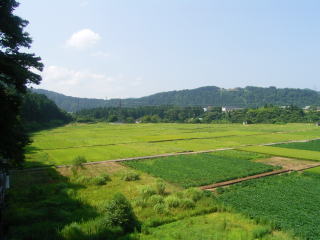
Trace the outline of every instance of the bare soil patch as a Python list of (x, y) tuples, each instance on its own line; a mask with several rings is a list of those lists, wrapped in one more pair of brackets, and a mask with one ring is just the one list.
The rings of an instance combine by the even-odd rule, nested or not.
[(282, 157), (274, 157), (270, 158), (264, 159), (259, 159), (255, 161), (258, 162), (270, 165), (276, 166), (280, 166), (284, 169), (293, 170), (299, 170), (305, 168), (307, 168), (320, 165), (318, 164), (320, 163), (312, 161), (295, 159)]

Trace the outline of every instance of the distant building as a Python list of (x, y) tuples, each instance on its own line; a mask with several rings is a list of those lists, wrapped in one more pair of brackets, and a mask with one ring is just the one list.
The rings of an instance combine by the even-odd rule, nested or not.
[(222, 107), (222, 112), (229, 112), (238, 110), (242, 110), (244, 108), (234, 107)]

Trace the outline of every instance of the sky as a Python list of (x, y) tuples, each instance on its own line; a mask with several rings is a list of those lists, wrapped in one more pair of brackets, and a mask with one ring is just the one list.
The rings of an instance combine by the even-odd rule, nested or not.
[(320, 0), (133, 0), (21, 0), (20, 5), (14, 13), (30, 22), (26, 30), (34, 40), (30, 50), (42, 58), (45, 68), (41, 74), (43, 78), (42, 83), (37, 87), (62, 93), (71, 96), (109, 99), (114, 98), (140, 97), (163, 91), (190, 89), (205, 86), (216, 86), (224, 88), (243, 87), (247, 86), (305, 88), (320, 90)]

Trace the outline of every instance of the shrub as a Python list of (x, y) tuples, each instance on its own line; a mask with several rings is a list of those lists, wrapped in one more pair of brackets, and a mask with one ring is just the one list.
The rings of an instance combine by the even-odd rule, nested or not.
[(90, 182), (91, 184), (96, 185), (105, 185), (107, 181), (111, 181), (111, 179), (108, 174), (104, 173), (99, 176), (97, 176), (91, 179)]
[(221, 194), (225, 192), (224, 188), (220, 187), (217, 187), (216, 189), (216, 193)]
[(140, 224), (137, 219), (133, 211), (132, 207), (124, 195), (118, 193), (113, 196), (113, 197), (111, 201), (106, 205), (105, 212), (106, 210), (105, 217), (105, 221), (106, 225), (112, 227), (116, 227), (118, 226), (122, 228), (126, 233), (131, 232), (132, 232), (136, 229), (140, 230)]
[(75, 222), (72, 223), (66, 226), (62, 229), (60, 233), (63, 239), (68, 240), (79, 240), (84, 239), (85, 235), (82, 231), (82, 230), (79, 224)]
[(149, 198), (148, 202), (153, 205), (157, 204), (162, 203), (164, 202), (164, 198), (160, 195), (153, 195)]
[(78, 174), (79, 169), (83, 169), (84, 168), (83, 164), (87, 162), (86, 158), (82, 156), (78, 156), (72, 160), (71, 169), (72, 172), (74, 176)]
[(100, 176), (95, 176), (97, 177), (92, 178), (90, 181), (91, 184), (96, 185), (105, 185), (106, 183), (106, 179), (104, 177)]
[(166, 207), (164, 203), (159, 203), (155, 204), (153, 208), (156, 212), (161, 214), (166, 213)]
[(180, 207), (184, 209), (190, 209), (195, 207), (195, 203), (190, 199), (184, 199), (180, 200)]
[(138, 173), (132, 172), (126, 172), (123, 174), (121, 179), (125, 181), (135, 181), (140, 179), (140, 177)]
[(196, 202), (197, 201), (198, 201), (204, 197), (204, 195), (203, 191), (197, 188), (190, 188), (185, 191), (184, 190), (184, 195), (185, 197), (190, 199)]
[(139, 198), (135, 199), (133, 203), (134, 205), (134, 206), (143, 208), (147, 207), (148, 203), (146, 199), (142, 198)]
[(156, 191), (150, 186), (144, 186), (140, 188), (140, 193), (142, 198), (147, 199), (151, 197), (151, 196), (156, 194)]
[(155, 189), (157, 193), (157, 194), (162, 195), (166, 194), (165, 193), (166, 185), (162, 180), (157, 180), (155, 184)]
[(91, 180), (90, 177), (86, 176), (79, 176), (75, 178), (74, 181), (75, 183), (82, 184), (89, 184)]
[(260, 239), (266, 235), (271, 233), (272, 231), (270, 227), (262, 226), (258, 226), (260, 227), (255, 228), (252, 233), (254, 238), (256, 239)]
[(111, 180), (110, 176), (106, 173), (103, 173), (99, 176), (103, 177), (106, 181), (111, 181)]
[(181, 201), (178, 197), (174, 196), (170, 196), (165, 199), (165, 203), (168, 208), (175, 208), (179, 207), (179, 206), (181, 202)]

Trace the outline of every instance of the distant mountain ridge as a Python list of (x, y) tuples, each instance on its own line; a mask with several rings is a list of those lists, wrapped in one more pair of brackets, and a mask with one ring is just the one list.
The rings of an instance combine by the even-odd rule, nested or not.
[(70, 97), (59, 93), (42, 89), (32, 89), (34, 92), (46, 95), (50, 99), (54, 101), (59, 107), (69, 112), (75, 112), (80, 110), (101, 107), (115, 107), (120, 106), (125, 107), (148, 106), (166, 105), (185, 106), (222, 106), (245, 107), (259, 107), (267, 104), (271, 104), (279, 106), (288, 105), (293, 105), (301, 107), (312, 105), (320, 106), (320, 93), (316, 91), (308, 89), (281, 88), (271, 87), (266, 88), (260, 87), (254, 87), (250, 86), (243, 88), (226, 89), (213, 86), (207, 86), (194, 89), (182, 90), (157, 93), (152, 95), (139, 98), (115, 99), (106, 100), (101, 99)]

